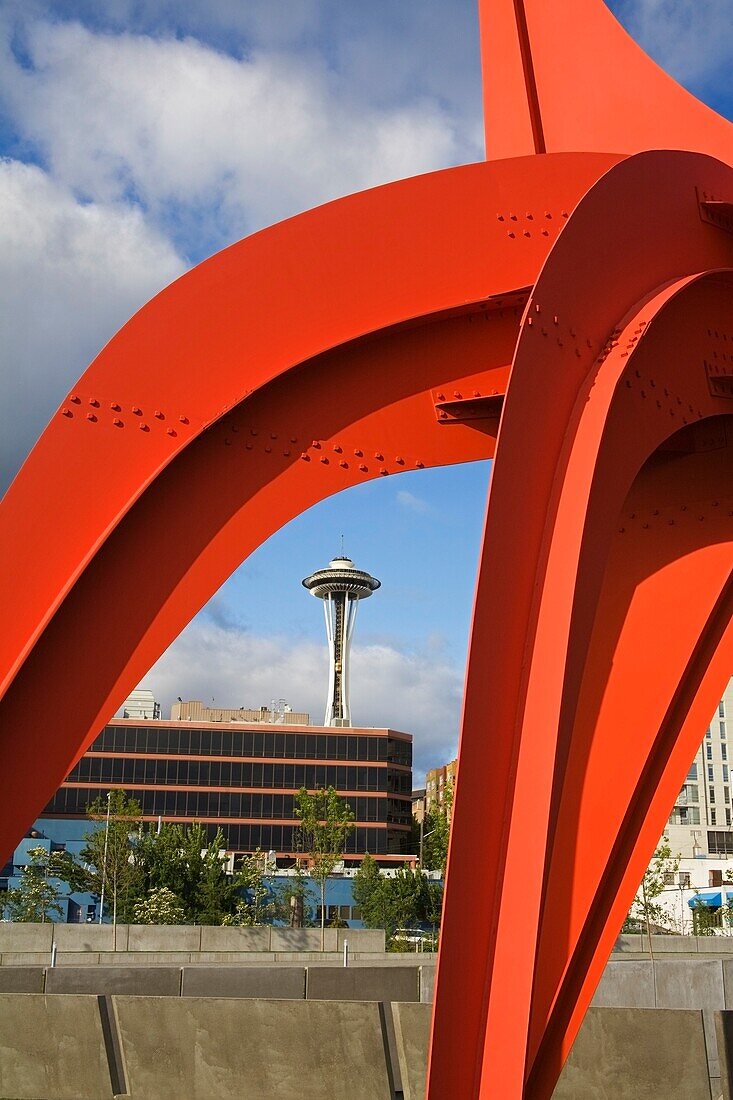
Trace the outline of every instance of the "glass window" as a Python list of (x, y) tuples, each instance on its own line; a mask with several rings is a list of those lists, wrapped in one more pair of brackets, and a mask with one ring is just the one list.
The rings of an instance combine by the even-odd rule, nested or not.
[(709, 802), (712, 806), (716, 802), (715, 796), (715, 791), (714, 787), (709, 787)]
[(729, 805), (725, 809), (726, 826), (731, 826), (731, 809)]
[(710, 739), (712, 736), (711, 729), (709, 726), (708, 728), (705, 735), (706, 739)]
[(717, 825), (716, 814), (716, 808), (711, 808), (709, 812), (710, 814), (710, 825)]
[(714, 781), (714, 769), (712, 765), (708, 765), (707, 769), (708, 779), (709, 783)]
[(706, 756), (707, 760), (712, 760), (712, 745), (707, 743), (706, 748)]
[(720, 718), (725, 718), (725, 705), (724, 700), (721, 700), (718, 707), (718, 714)]
[(723, 764), (722, 766), (723, 780), (726, 784), (729, 779), (729, 768), (727, 764)]
[(723, 761), (727, 760), (727, 745), (722, 743), (721, 748), (721, 755)]

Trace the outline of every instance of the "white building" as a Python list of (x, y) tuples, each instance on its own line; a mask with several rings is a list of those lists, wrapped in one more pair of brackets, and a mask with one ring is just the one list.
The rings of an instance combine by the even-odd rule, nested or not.
[(688, 859), (710, 858), (718, 863), (733, 858), (733, 832), (730, 770), (733, 763), (733, 679), (731, 679), (692, 764), (669, 819), (666, 831), (672, 852)]

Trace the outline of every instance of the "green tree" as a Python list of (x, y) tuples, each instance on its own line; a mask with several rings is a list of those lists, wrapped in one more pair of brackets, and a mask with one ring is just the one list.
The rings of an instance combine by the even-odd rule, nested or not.
[(664, 834), (643, 877), (639, 889), (629, 912), (628, 920), (641, 922), (646, 928), (650, 950), (652, 954), (652, 925), (662, 928), (670, 928), (670, 914), (657, 900), (664, 892), (668, 875), (676, 873), (680, 863), (680, 855), (673, 856), (668, 839)]
[(341, 799), (333, 786), (310, 793), (303, 787), (295, 797), (295, 816), (299, 819), (298, 842), (301, 851), (309, 857), (311, 875), (319, 885), (321, 908), (321, 951), (325, 945), (326, 897), (327, 881), (343, 854), (347, 840), (353, 829), (354, 815), (348, 803)]
[(185, 922), (185, 912), (180, 900), (168, 887), (159, 887), (149, 891), (146, 898), (139, 901), (133, 906), (133, 919), (136, 924), (172, 925), (179, 925)]
[(145, 884), (146, 892), (162, 888), (170, 890), (180, 900), (187, 922), (201, 924), (221, 924), (224, 917), (235, 910), (242, 887), (247, 886), (247, 879), (227, 871), (225, 858), (226, 840), (220, 829), (210, 842), (204, 827), (196, 822), (185, 826), (175, 823), (164, 823), (158, 828), (145, 830), (140, 836), (135, 849), (135, 858), (138, 871)]
[(353, 881), (352, 891), (355, 903), (361, 910), (363, 922), (369, 927), (377, 927), (370, 922), (375, 913), (374, 901), (376, 892), (380, 889), (382, 878), (376, 861), (369, 853), (365, 853)]
[(114, 789), (105, 797), (99, 797), (89, 807), (87, 812), (90, 819), (104, 823), (102, 827), (86, 834), (81, 859), (87, 865), (85, 870), (86, 888), (100, 897), (100, 908), (112, 916), (112, 923), (129, 922), (132, 918), (135, 905), (146, 896), (145, 883), (136, 856), (136, 843), (140, 837), (142, 812), (140, 805), (135, 799), (129, 798), (124, 790)]
[(423, 820), (421, 833), (422, 839), (420, 845), (421, 868), (437, 871), (444, 875), (446, 866), (450, 835), (450, 824), (453, 800), (453, 792), (452, 783), (445, 787), (441, 806), (432, 806), (426, 813)]
[(22, 868), (20, 886), (7, 890), (5, 900), (8, 916), (11, 921), (31, 923), (45, 923), (62, 914), (62, 907), (59, 902), (59, 888), (51, 880), (60, 878), (63, 862), (56, 858), (60, 853), (51, 853), (43, 846), (38, 845), (27, 850), (29, 862)]
[(307, 876), (303, 868), (298, 863), (293, 875), (278, 887), (276, 904), (278, 909), (277, 917), (291, 927), (298, 928), (306, 927), (312, 924), (309, 915), (309, 902), (312, 897), (312, 892), (308, 885)]
[(237, 872), (238, 894), (244, 889), (244, 896), (238, 896), (232, 911), (224, 916), (221, 923), (226, 926), (257, 926), (270, 923), (281, 915), (281, 910), (277, 900), (273, 898), (264, 877), (264, 869), (266, 865), (264, 853), (258, 851), (254, 855), (243, 858)]

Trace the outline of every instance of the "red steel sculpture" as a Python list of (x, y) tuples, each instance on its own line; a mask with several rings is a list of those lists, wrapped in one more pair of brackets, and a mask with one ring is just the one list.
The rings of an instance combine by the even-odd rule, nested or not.
[[(347, 486), (405, 470), (496, 457), (476, 589), (429, 1070), (429, 1100), (549, 1098), (631, 900), (733, 663), (733, 127), (686, 93), (642, 53), (599, 0), (481, 0), (487, 161), (411, 179), (341, 199), (260, 232), (200, 264), (141, 309), (105, 347), (60, 406), (0, 506), (0, 584), (4, 623), (0, 644), (0, 772), (13, 779), (0, 806), (0, 854), (4, 858), (128, 692), (246, 555), (292, 516)], [(49, 713), (49, 700), (63, 695), (75, 704)]]

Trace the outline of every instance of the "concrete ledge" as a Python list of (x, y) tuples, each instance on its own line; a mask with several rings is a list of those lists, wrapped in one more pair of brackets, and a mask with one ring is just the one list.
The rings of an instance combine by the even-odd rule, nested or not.
[(365, 952), (384, 953), (386, 949), (386, 936), (383, 929), (356, 929), (342, 928), (337, 930), (337, 950), (343, 950), (344, 943), (348, 942), (350, 952)]
[(612, 959), (606, 966), (592, 1002), (593, 1007), (622, 1008), (652, 1008), (656, 1007), (655, 990), (654, 965), (651, 960), (630, 960), (616, 961)]
[(50, 949), (48, 951), (38, 952), (25, 951), (17, 952), (6, 951), (2, 953), (1, 960), (1, 966), (45, 966), (49, 964), (51, 960), (51, 952)]
[(234, 1100), (245, 1096), (249, 1100), (319, 1100), (347, 1097), (351, 1100), (390, 1100), (390, 1090), (378, 1004), (368, 1004), (271, 1000), (169, 999), (115, 997), (113, 1001), (126, 1071), (128, 1094), (136, 1100)]
[(50, 955), (53, 939), (53, 931), (54, 927), (53, 923), (39, 924), (0, 923), (0, 954), (23, 952), (45, 953)]
[(436, 966), (421, 966), (419, 969), (419, 976), (420, 1002), (425, 1003), (432, 1004), (434, 997), (434, 993), (436, 974)]
[(301, 967), (222, 967), (213, 968), (207, 967), (188, 967), (183, 969), (181, 994), (187, 996), (229, 998), (233, 997), (275, 999), (303, 999), (305, 995), (305, 969)]
[(144, 951), (130, 952), (99, 952), (99, 965), (103, 966), (144, 967), (173, 966), (179, 967), (190, 963), (192, 957), (198, 957), (199, 952), (173, 951), (148, 952)]
[(131, 968), (113, 967), (79, 968), (65, 967), (46, 970), (46, 994), (88, 994), (101, 995), (122, 994), (144, 996), (160, 996), (179, 997), (181, 985), (181, 971), (177, 968)]
[(702, 1012), (662, 1009), (648, 1010), (591, 1008), (587, 1014), (553, 1096), (554, 1100), (658, 1100), (661, 1095), (667, 1100), (710, 1100), (710, 1085), (702, 1016)]
[(396, 1002), (392, 1006), (395, 1036), (404, 1100), (424, 1100), (426, 1088), (427, 1056), (430, 1034), (431, 1014), (431, 1006), (427, 1004), (403, 1003)]
[(45, 973), (42, 967), (9, 967), (0, 969), (0, 994), (8, 993), (42, 994), (44, 990)]
[(111, 951), (115, 950), (115, 933), (117, 933), (118, 946), (122, 946), (120, 940), (124, 939), (124, 945), (127, 945), (127, 930), (125, 926), (118, 926), (94, 924), (55, 924), (53, 928), (53, 941), (59, 953), (63, 952), (78, 953), (88, 952)]
[(113, 1100), (112, 1086), (97, 998), (76, 996), (56, 997), (5, 993), (0, 1000), (0, 1096), (19, 1100)]
[[(321, 952), (321, 928), (302, 929), (282, 928), (271, 927), (270, 947), (273, 952), (299, 952), (306, 951)], [(333, 952), (338, 950), (338, 937), (336, 929), (326, 928), (325, 932), (323, 950)]]
[(188, 925), (155, 926), (151, 925), (129, 925), (127, 929), (127, 951), (132, 952), (198, 952), (201, 948), (201, 927)]
[(720, 936), (698, 937), (696, 941), (697, 943), (697, 950), (699, 954), (733, 955), (733, 936)]
[(311, 1000), (380, 1001), (384, 1002), (399, 1001), (419, 1002), (419, 969), (414, 967), (391, 968), (365, 967), (343, 968), (311, 966), (307, 968), (306, 997)]
[(201, 952), (246, 952), (250, 953), (270, 951), (270, 927), (225, 927), (201, 926)]
[(655, 961), (656, 1004), (658, 1008), (679, 1009), (725, 1009), (723, 977), (723, 962), (718, 959), (663, 959)]

